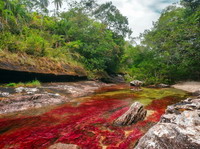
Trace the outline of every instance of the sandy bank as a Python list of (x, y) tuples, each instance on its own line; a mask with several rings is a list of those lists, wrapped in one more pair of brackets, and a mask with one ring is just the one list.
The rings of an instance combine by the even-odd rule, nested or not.
[(192, 81), (186, 81), (188, 82), (184, 82), (178, 83), (174, 85), (172, 85), (172, 87), (186, 91), (193, 93), (193, 92), (200, 91), (200, 82)]

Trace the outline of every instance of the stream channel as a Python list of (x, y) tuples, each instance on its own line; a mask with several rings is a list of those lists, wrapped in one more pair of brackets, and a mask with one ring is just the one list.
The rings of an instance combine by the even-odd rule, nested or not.
[[(20, 112), (15, 112), (8, 114), (4, 114), (0, 115), (0, 148), (11, 149), (43, 149), (48, 148), (52, 145), (58, 143), (71, 144), (75, 144), (84, 149), (126, 149), (133, 148), (137, 142), (147, 131), (151, 127), (158, 122), (161, 116), (164, 112), (167, 106), (178, 102), (188, 96), (186, 92), (172, 88), (158, 89), (142, 88), (142, 91), (132, 91), (127, 84), (116, 84), (118, 85), (105, 86), (98, 89), (91, 95), (71, 99), (70, 102), (35, 109), (31, 109)], [(122, 127), (113, 125), (113, 121), (129, 109), (130, 105), (136, 101), (142, 103), (148, 111), (145, 119), (144, 120), (130, 126)]]

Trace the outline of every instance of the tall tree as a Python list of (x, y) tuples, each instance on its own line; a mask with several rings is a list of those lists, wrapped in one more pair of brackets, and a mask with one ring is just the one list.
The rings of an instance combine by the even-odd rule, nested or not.
[(53, 2), (57, 10), (62, 7), (63, 0), (53, 0)]
[(105, 24), (109, 27), (108, 28), (112, 30), (118, 34), (124, 36), (122, 37), (129, 36), (133, 33), (132, 32), (128, 25), (128, 21), (127, 17), (123, 16), (117, 8), (111, 3), (113, 2), (108, 2), (106, 3), (101, 5), (94, 11), (93, 15), (104, 24)]

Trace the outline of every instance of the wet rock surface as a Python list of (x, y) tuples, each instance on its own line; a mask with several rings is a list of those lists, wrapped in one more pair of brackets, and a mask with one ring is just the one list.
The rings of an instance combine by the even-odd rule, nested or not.
[(140, 140), (135, 149), (159, 149), (157, 148), (166, 149), (199, 149), (200, 147), (200, 98), (196, 99), (193, 99), (189, 98), (185, 100), (176, 104), (169, 106), (168, 107), (165, 114), (161, 117), (160, 122), (159, 122), (146, 133)]
[(80, 149), (80, 147), (76, 145), (72, 144), (68, 144), (58, 143), (56, 144), (55, 144), (49, 147), (48, 149)]
[(146, 116), (147, 112), (144, 108), (142, 104), (138, 102), (136, 102), (132, 104), (128, 111), (124, 113), (124, 114), (114, 121), (114, 125), (125, 126), (127, 126), (138, 122), (139, 121), (144, 120), (144, 119)]
[(10, 87), (0, 87), (0, 114), (2, 114), (20, 111), (29, 109), (34, 108), (39, 108), (45, 106), (59, 104), (66, 102), (69, 102), (74, 98), (85, 96), (93, 93), (94, 91), (103, 86), (110, 86), (106, 84), (101, 82), (95, 81), (81, 81), (79, 82), (57, 83), (53, 83), (43, 84), (42, 86), (34, 88), (35, 87), (16, 87), (18, 88)]
[(54, 95), (50, 94), (36, 94), (34, 95), (19, 95), (13, 96), (10, 98), (2, 100), (0, 100), (0, 114), (8, 113), (25, 110), (32, 108), (38, 108), (49, 105), (58, 104), (64, 102), (69, 101), (69, 98), (62, 96), (57, 96), (55, 93)]

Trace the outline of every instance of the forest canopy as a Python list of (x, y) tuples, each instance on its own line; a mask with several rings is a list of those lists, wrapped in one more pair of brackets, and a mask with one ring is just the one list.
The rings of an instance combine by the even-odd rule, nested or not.
[(149, 30), (147, 30), (140, 36), (141, 40), (141, 44), (135, 47), (129, 45), (126, 49), (126, 53), (123, 60), (123, 63), (127, 64), (126, 68), (131, 76), (129, 77), (134, 77), (138, 79), (145, 80), (148, 84), (164, 82), (167, 83), (171, 83), (175, 81), (186, 80), (200, 80), (200, 0), (181, 0), (181, 6), (173, 5), (166, 8), (162, 13), (160, 17), (156, 23), (155, 21), (153, 28)]
[(104, 72), (113, 73), (117, 71), (119, 66), (121, 57), (123, 54), (123, 48), (125, 41), (124, 39), (130, 35), (131, 31), (128, 25), (128, 19), (120, 13), (120, 11), (110, 2), (103, 4), (99, 4), (92, 0), (83, 0), (80, 2), (68, 1), (69, 7), (68, 11), (59, 12), (58, 10), (62, 5), (63, 0), (54, 0), (55, 10), (53, 15), (49, 15), (48, 6), (51, 1), (45, 0), (35, 0), (31, 1), (27, 0), (7, 0), (3, 1), (1, 0), (0, 3), (0, 48), (2, 51), (6, 51), (14, 53), (25, 53), (32, 56), (39, 57), (47, 57), (69, 62), (76, 61), (84, 65), (88, 71), (97, 72)]
[[(142, 33), (140, 37), (141, 43), (136, 46), (126, 39), (131, 39), (132, 30), (130, 29), (127, 17), (123, 16), (119, 10), (110, 2), (99, 4), (96, 0), (66, 1), (70, 8), (65, 11), (59, 11), (65, 0), (55, 0), (51, 1), (45, 0), (0, 0), (0, 52), (17, 54), (24, 53), (33, 57), (44, 57), (78, 65), (83, 65), (90, 75), (94, 77), (97, 73), (101, 72), (110, 74), (115, 73), (122, 73), (126, 75), (127, 80), (137, 79), (145, 81), (146, 84), (167, 83), (171, 83), (175, 81), (190, 79), (196, 80), (200, 78), (200, 0), (181, 0), (179, 5), (173, 5), (164, 9), (158, 21), (154, 23), (153, 28)], [(55, 7), (53, 14), (49, 14), (48, 5), (53, 2)]]

